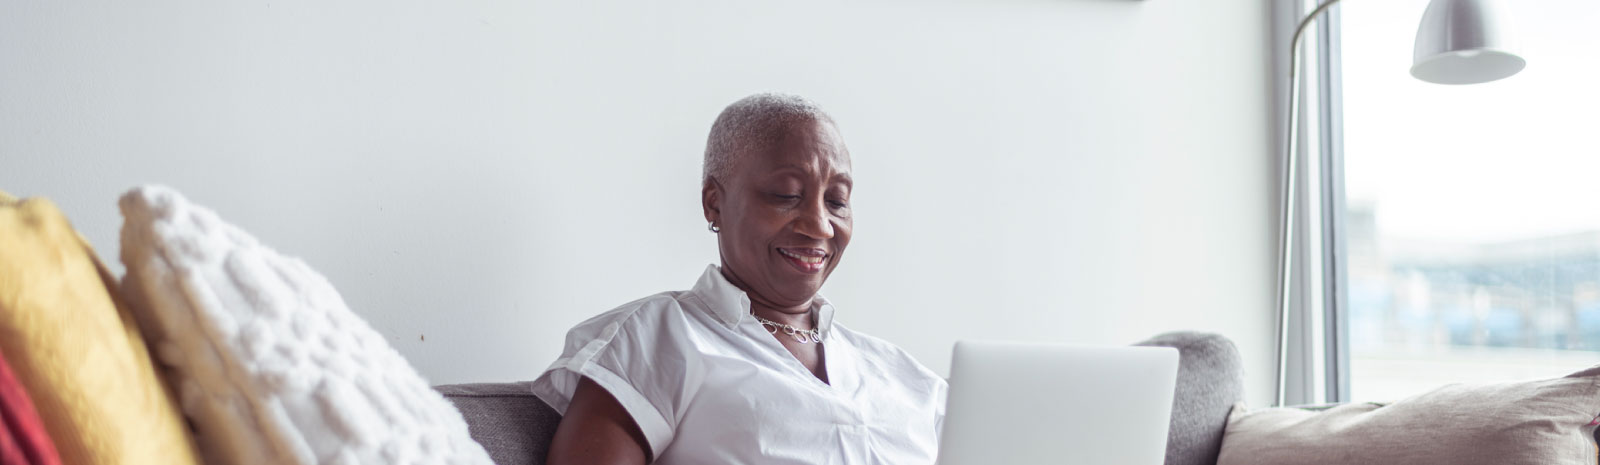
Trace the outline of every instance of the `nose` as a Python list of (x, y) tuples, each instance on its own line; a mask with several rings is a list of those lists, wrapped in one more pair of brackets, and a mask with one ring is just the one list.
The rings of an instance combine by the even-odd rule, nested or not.
[(813, 202), (808, 202), (808, 207), (803, 209), (795, 221), (795, 228), (797, 232), (810, 238), (820, 240), (830, 239), (834, 237), (834, 228), (827, 210), (826, 201), (820, 198)]

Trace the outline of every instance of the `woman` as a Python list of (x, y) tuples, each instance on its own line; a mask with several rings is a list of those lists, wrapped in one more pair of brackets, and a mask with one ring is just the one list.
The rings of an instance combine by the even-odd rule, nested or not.
[(569, 332), (564, 353), (534, 384), (535, 393), (563, 415), (550, 449), (548, 464), (710, 464), (933, 463), (948, 385), (896, 346), (836, 324), (834, 307), (817, 292), (841, 260), (851, 235), (850, 193), (852, 186), (849, 154), (831, 118), (810, 102), (796, 96), (759, 94), (734, 102), (719, 115), (708, 139), (701, 196), (709, 231), (717, 234), (722, 266), (710, 266), (691, 290), (657, 294), (624, 305), (578, 325)]

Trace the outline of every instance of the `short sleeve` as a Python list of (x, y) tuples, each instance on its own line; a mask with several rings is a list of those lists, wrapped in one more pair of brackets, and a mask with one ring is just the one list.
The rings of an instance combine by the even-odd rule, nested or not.
[(683, 410), (698, 387), (698, 361), (683, 311), (674, 298), (657, 296), (632, 303), (585, 321), (569, 331), (563, 353), (533, 384), (534, 393), (559, 413), (565, 414), (580, 379), (585, 376), (610, 393), (631, 416), (649, 442), (653, 456), (658, 457), (672, 440)]

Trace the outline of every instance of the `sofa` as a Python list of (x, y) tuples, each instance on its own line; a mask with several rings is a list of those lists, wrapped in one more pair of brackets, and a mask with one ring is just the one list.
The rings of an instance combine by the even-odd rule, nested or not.
[[(1172, 347), (1180, 352), (1180, 363), (1165, 460), (1165, 465), (1216, 465), (1221, 450), (1225, 429), (1234, 406), (1244, 398), (1242, 360), (1234, 344), (1222, 335), (1196, 332), (1172, 332), (1159, 335), (1135, 345)], [(484, 447), (496, 463), (502, 465), (541, 465), (561, 416), (533, 395), (528, 382), (441, 385), (434, 387), (456, 406), (467, 422), (471, 437)], [(1596, 430), (1595, 439), (1600, 442), (1600, 430)]]
[[(1242, 363), (1239, 353), (1231, 341), (1220, 335), (1194, 332), (1173, 332), (1154, 337), (1136, 345), (1173, 347), (1180, 352), (1180, 364), (1165, 463), (1169, 465), (1214, 465), (1220, 450), (1224, 428), (1233, 405), (1241, 400), (1243, 395)], [(457, 406), (467, 422), (471, 436), (486, 449), (498, 465), (542, 465), (561, 416), (531, 393), (530, 382), (441, 385), (434, 388)]]

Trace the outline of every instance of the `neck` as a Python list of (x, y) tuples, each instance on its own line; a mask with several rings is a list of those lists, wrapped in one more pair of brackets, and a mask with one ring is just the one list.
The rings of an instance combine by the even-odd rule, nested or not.
[(771, 303), (750, 291), (748, 286), (737, 276), (730, 272), (728, 266), (724, 265), (719, 268), (724, 278), (746, 293), (750, 300), (752, 314), (781, 324), (785, 324), (804, 329), (813, 329), (815, 325), (811, 315), (811, 302), (809, 301), (793, 306), (784, 306)]

